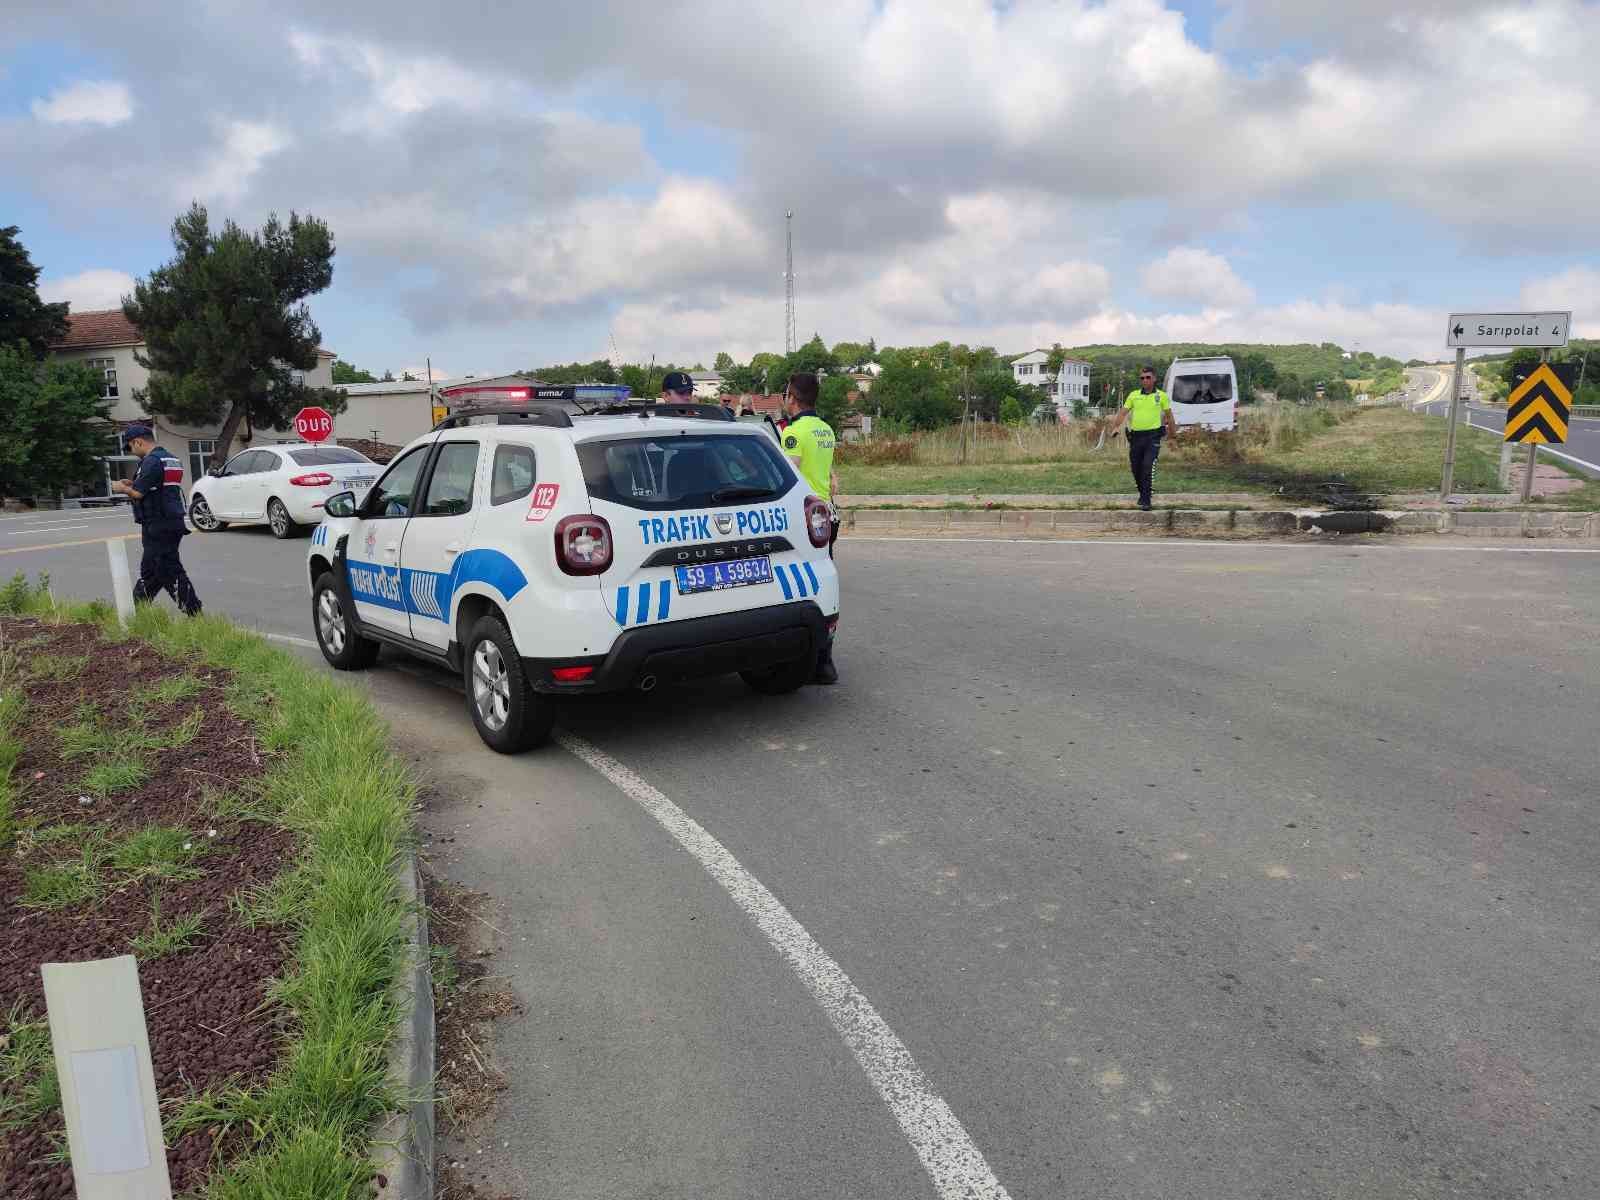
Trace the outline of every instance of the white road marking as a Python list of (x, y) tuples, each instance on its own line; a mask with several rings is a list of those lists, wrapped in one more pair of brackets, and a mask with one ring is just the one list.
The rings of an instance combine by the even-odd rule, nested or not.
[(313, 649), (321, 649), (315, 641), (291, 635), (273, 633), (262, 631), (256, 631), (266, 640)]
[[(1600, 464), (1590, 462), (1556, 449), (1548, 445), (1541, 444), (1539, 448), (1541, 453), (1549, 454), (1553, 456), (1596, 471), (1600, 471)], [(1471, 422), (1469, 415), (1468, 424), (1470, 428), (1489, 433), (1503, 438), (1504, 429), (1477, 425)]]
[[(68, 519), (67, 515), (61, 510), (56, 510), (47, 515), (38, 513), (22, 514), (0, 517), (0, 523), (10, 523), (20, 521), (47, 522)], [(130, 519), (130, 509), (123, 507), (117, 511), (108, 513), (73, 512), (70, 519), (74, 520), (91, 521), (118, 519), (126, 521)]]
[[(1328, 541), (1256, 542), (1222, 540), (1210, 541), (1167, 538), (1136, 539), (990, 538), (923, 536), (847, 536), (840, 539), (841, 547), (850, 542), (888, 542), (933, 545), (973, 543), (1002, 545), (1011, 544), (1091, 546), (1183, 547), (1217, 549), (1279, 550), (1302, 549), (1325, 549), (1332, 543), (1347, 548), (1360, 544), (1382, 552), (1403, 549), (1419, 552), (1576, 554), (1581, 555), (1600, 554), (1600, 548), (1408, 545), (1394, 546), (1373, 542), (1355, 543), (1337, 543)], [(1419, 535), (1392, 535), (1406, 538)]]
[(844, 972), (768, 889), (743, 868), (725, 847), (651, 784), (586, 741), (568, 733), (560, 733), (557, 742), (616, 785), (657, 820), (751, 918), (813, 996), (893, 1114), (943, 1200), (1009, 1200), (1008, 1195), (946, 1102), (938, 1095), (903, 1043)]
[(68, 529), (80, 529), (89, 527), (88, 522), (75, 522), (68, 524), (60, 524), (38, 525), (26, 529), (10, 532), (5, 536), (30, 536), (37, 533), (52, 532)]

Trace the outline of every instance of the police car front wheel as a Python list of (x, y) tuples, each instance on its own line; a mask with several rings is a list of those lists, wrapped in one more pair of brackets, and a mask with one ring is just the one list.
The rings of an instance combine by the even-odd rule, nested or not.
[(517, 753), (546, 741), (555, 720), (552, 702), (532, 691), (527, 682), (522, 663), (505, 623), (496, 615), (480, 617), (469, 632), (465, 645), (464, 666), (468, 710), (484, 743), (500, 753)]
[(340, 598), (331, 572), (324, 572), (318, 579), (313, 590), (313, 619), (319, 646), (329, 664), (340, 670), (356, 670), (368, 668), (376, 661), (380, 646), (376, 641), (360, 636), (352, 627)]

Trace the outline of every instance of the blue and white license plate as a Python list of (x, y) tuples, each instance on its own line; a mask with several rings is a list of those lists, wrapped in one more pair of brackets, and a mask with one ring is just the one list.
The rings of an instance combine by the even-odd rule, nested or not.
[(677, 589), (680, 594), (698, 593), (771, 582), (773, 578), (770, 557), (760, 557), (688, 566), (682, 565), (675, 567)]

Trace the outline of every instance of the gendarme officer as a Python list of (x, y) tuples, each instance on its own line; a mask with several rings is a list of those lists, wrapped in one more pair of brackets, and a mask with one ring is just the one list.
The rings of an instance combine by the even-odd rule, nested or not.
[(151, 602), (164, 590), (169, 592), (185, 615), (196, 616), (203, 608), (179, 557), (180, 540), (186, 535), (181, 462), (155, 443), (150, 427), (137, 424), (126, 429), (126, 445), (141, 458), (133, 481), (113, 481), (111, 489), (130, 498), (134, 520), (140, 526), (143, 550), (139, 579), (133, 590), (135, 601)]

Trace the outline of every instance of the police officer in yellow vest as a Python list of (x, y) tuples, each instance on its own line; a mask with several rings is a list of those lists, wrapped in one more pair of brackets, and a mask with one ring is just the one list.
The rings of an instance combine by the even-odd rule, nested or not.
[(1166, 393), (1155, 386), (1155, 373), (1153, 367), (1145, 366), (1140, 370), (1140, 388), (1129, 393), (1122, 408), (1111, 423), (1110, 432), (1114, 435), (1126, 422), (1129, 426), (1128, 436), (1130, 467), (1139, 492), (1139, 508), (1151, 511), (1154, 474), (1163, 436), (1168, 433), (1176, 436), (1177, 429), (1169, 398)]
[[(782, 434), (783, 451), (814, 493), (832, 506), (837, 494), (837, 478), (833, 468), (836, 440), (833, 429), (817, 416), (815, 409), (819, 392), (817, 375), (798, 371), (790, 376), (785, 395), (786, 406), (790, 419)], [(832, 642), (831, 638), (820, 654), (813, 682), (830, 685), (838, 682), (838, 673), (832, 661)], [(831, 557), (839, 526), (839, 520), (835, 510), (829, 546)]]

